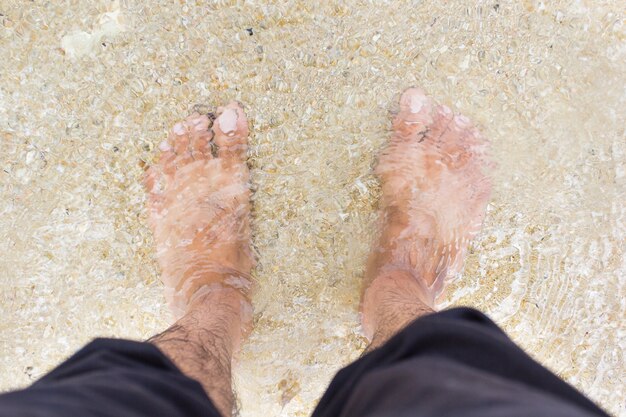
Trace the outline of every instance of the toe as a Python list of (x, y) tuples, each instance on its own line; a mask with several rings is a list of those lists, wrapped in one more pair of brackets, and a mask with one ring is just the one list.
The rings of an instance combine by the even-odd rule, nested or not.
[(482, 152), (481, 147), (486, 143), (481, 141), (481, 137), (471, 121), (468, 117), (461, 114), (457, 114), (453, 118), (449, 125), (448, 129), (441, 135), (441, 150), (444, 158), (444, 162), (451, 168), (457, 169), (463, 167), (473, 158), (478, 154)]
[(191, 144), (192, 138), (195, 133), (196, 126), (201, 126), (201, 121), (197, 119), (198, 114), (193, 114), (184, 121), (178, 123), (173, 126), (169, 142), (173, 144), (173, 150), (176, 156), (173, 162), (174, 167), (177, 168), (181, 167), (193, 161), (193, 158), (191, 150)]
[(186, 118), (185, 123), (189, 128), (190, 131), (194, 132), (198, 132), (207, 131), (210, 125), (210, 120), (206, 114), (201, 114), (194, 112)]
[(177, 169), (178, 169), (194, 161), (194, 158), (190, 150), (188, 150), (176, 156), (175, 165)]
[(153, 166), (146, 170), (143, 182), (145, 188), (147, 192), (148, 198), (147, 202), (150, 213), (160, 213), (162, 208), (163, 196), (163, 175), (157, 167)]
[(176, 168), (176, 154), (172, 151), (166, 151), (161, 154), (159, 161), (159, 165), (162, 172), (166, 175), (173, 175)]
[(157, 187), (161, 174), (153, 165), (146, 170), (144, 177), (143, 182), (144, 187), (148, 193), (153, 193), (158, 192)]
[(445, 139), (445, 143), (456, 143), (466, 148), (470, 148), (482, 141), (482, 137), (470, 118), (462, 114), (456, 114), (450, 124), (449, 133)]
[(210, 143), (213, 137), (213, 133), (210, 131), (203, 131), (205, 132), (200, 132), (194, 136), (192, 140), (191, 149), (194, 159), (198, 159), (202, 158), (211, 160), (212, 156)]
[(189, 146), (189, 126), (184, 122), (179, 122), (174, 125), (169, 140), (173, 147), (175, 153), (180, 155), (187, 151)]
[(469, 133), (470, 131), (474, 129), (474, 127), (471, 120), (466, 116), (462, 114), (458, 114), (454, 116), (452, 127), (453, 126), (454, 127), (456, 131), (465, 133), (465, 132)]
[(226, 160), (233, 159), (241, 161), (245, 160), (245, 152), (247, 148), (247, 138), (249, 133), (247, 119), (241, 105), (235, 102), (231, 102), (226, 107), (218, 109), (218, 116), (213, 125), (213, 129), (215, 136), (214, 141), (218, 146), (218, 156)]
[(209, 159), (212, 157), (211, 153), (210, 142), (213, 136), (213, 132), (210, 129), (211, 122), (209, 118), (206, 114), (202, 115), (197, 113), (194, 113), (186, 119), (185, 123), (189, 126), (190, 134), (190, 141), (189, 148), (192, 155), (193, 159)]
[(449, 130), (450, 126), (454, 119), (454, 114), (450, 108), (444, 105), (439, 105), (441, 106), (436, 106), (432, 113), (433, 117), (433, 123), (428, 127), (428, 131), (426, 137), (431, 143), (437, 144), (440, 140), (445, 132)]
[(411, 138), (417, 135), (424, 135), (428, 130), (433, 121), (433, 104), (432, 99), (425, 94), (423, 90), (413, 87), (404, 91), (400, 99), (400, 110), (393, 123), (393, 128), (396, 138), (403, 139)]

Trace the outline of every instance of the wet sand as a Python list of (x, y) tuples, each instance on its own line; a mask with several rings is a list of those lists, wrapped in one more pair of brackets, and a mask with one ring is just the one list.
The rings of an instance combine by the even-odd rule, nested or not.
[(204, 4), (147, 1), (139, 5), (99, 1), (53, 3), (0, 1), (0, 67), (0, 136), (4, 148), (0, 155), (0, 251), (0, 335), (1, 390), (28, 384), (96, 335), (144, 339), (170, 324), (146, 219), (142, 174), (171, 125), (199, 104), (213, 106), (236, 99), (244, 103), (251, 122), (250, 164), (254, 193), (254, 248), (259, 253), (256, 327), (235, 371), (242, 415), (307, 416), (335, 371), (359, 355), (365, 343), (358, 326), (359, 288), (375, 222), (380, 187), (371, 169), (390, 128), (390, 111), (404, 87), (420, 85), (437, 99), (477, 121), (492, 144), (493, 158), (499, 163), (483, 232), (472, 247), (463, 276), (449, 289), (443, 305), (473, 305), (487, 312), (531, 354), (617, 415), (625, 415), (624, 326), (626, 286), (625, 125), (623, 12), (618, 2), (461, 2), (452, 7), (433, 1), (384, 3), (287, 1), (263, 6), (223, 1)]

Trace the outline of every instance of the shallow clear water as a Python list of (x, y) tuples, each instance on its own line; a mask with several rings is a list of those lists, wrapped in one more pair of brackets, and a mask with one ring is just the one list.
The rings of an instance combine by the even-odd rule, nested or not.
[(241, 356), (235, 375), (243, 415), (307, 415), (336, 370), (358, 356), (365, 343), (358, 329), (359, 284), (372, 234), (379, 189), (370, 167), (390, 128), (389, 112), (402, 89), (414, 84), (478, 122), (491, 141), (496, 162), (495, 189), (483, 232), (471, 251), (463, 276), (449, 290), (444, 305), (471, 304), (487, 312), (531, 354), (617, 415), (625, 415), (626, 275), (625, 166), (624, 17), (618, 1), (539, 2), (529, 1), (389, 2), (228, 2), (112, 2), (104, 1), (27, 2), (0, 0), (0, 126), (1, 130), (0, 279), (0, 388), (7, 389), (28, 384), (95, 335), (145, 338), (169, 325), (146, 221), (140, 177), (170, 125), (185, 116), (195, 104), (219, 105), (233, 98), (245, 103), (252, 123), (251, 164), (254, 187), (255, 247), (259, 255), (256, 329)]

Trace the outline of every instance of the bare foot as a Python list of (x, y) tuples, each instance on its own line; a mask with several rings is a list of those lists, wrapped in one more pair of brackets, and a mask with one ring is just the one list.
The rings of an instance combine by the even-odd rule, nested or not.
[[(392, 326), (385, 333), (394, 333), (418, 315), (432, 310), (436, 298), (441, 294), (447, 281), (460, 272), (469, 243), (480, 230), (491, 189), (491, 182), (484, 172), (490, 164), (486, 158), (487, 142), (466, 116), (454, 114), (448, 107), (437, 105), (418, 88), (410, 88), (404, 92), (400, 100), (400, 111), (393, 122), (393, 133), (387, 148), (381, 153), (376, 170), (382, 181), (382, 233), (369, 258), (362, 306), (364, 331), (371, 339), (383, 326)], [(387, 320), (395, 323), (381, 323), (381, 315), (387, 315)]]
[[(214, 289), (233, 287), (242, 295), (243, 309), (249, 309), (247, 297), (252, 286), (250, 274), (254, 259), (250, 246), (250, 209), (249, 172), (245, 162), (248, 132), (247, 119), (240, 105), (234, 102), (219, 110), (214, 124), (208, 116), (195, 113), (173, 127), (168, 139), (159, 146), (162, 151), (158, 164), (148, 170), (144, 183), (149, 194), (149, 219), (157, 247), (157, 257), (162, 270), (162, 277), (166, 290), (166, 296), (176, 317), (182, 317), (191, 302)], [(213, 156), (212, 147), (217, 147), (217, 157)]]

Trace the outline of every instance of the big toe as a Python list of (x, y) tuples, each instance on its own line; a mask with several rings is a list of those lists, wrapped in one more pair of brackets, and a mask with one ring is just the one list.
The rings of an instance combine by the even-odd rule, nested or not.
[(431, 98), (427, 96), (423, 90), (414, 86), (404, 91), (400, 99), (400, 110), (393, 123), (393, 128), (396, 137), (403, 138), (409, 138), (417, 134), (425, 134), (428, 130), (429, 126), (433, 123), (433, 102)]
[(247, 119), (242, 107), (238, 102), (231, 102), (226, 106), (218, 109), (218, 116), (213, 125), (213, 130), (215, 134), (214, 141), (218, 147), (218, 156), (226, 160), (233, 160), (243, 161), (247, 147), (247, 140), (249, 131)]

